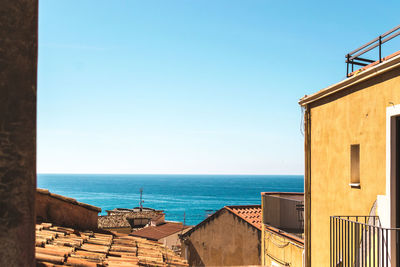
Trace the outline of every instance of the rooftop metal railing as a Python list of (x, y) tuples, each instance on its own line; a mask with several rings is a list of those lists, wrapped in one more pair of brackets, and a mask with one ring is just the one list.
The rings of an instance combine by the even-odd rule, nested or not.
[[(346, 76), (349, 77), (349, 68), (351, 64), (351, 72), (355, 71), (354, 70), (354, 65), (362, 66), (366, 66), (376, 61), (382, 62), (382, 44), (383, 44), (397, 36), (400, 35), (400, 25), (399, 25), (387, 32), (379, 36), (371, 41), (356, 49), (347, 54), (346, 54), (347, 72)], [(378, 60), (373, 60), (359, 57), (362, 55), (377, 47), (379, 47), (379, 56)]]
[(400, 228), (384, 228), (382, 227), (378, 216), (330, 216), (330, 267), (345, 266), (355, 266), (370, 267), (374, 266), (379, 267), (392, 266), (390, 244), (390, 240), (399, 240)]

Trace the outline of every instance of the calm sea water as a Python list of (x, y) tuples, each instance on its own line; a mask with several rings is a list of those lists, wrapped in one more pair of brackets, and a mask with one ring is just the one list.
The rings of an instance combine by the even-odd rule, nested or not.
[(164, 210), (166, 214), (166, 220), (183, 221), (186, 212), (186, 224), (194, 225), (206, 218), (207, 213), (217, 210), (227, 205), (261, 204), (261, 198), (260, 193), (268, 191), (297, 192), (304, 192), (303, 176), (283, 175), (165, 175), (108, 175), (50, 174), (38, 174), (38, 187), (48, 189), (54, 193), (74, 198), (81, 202), (87, 203), (102, 208), (102, 215), (107, 210), (115, 208), (131, 208), (139, 206), (140, 191), (143, 187), (144, 206)]

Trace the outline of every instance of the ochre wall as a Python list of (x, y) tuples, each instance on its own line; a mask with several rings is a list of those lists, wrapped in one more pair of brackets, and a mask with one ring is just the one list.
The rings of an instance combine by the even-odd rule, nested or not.
[(70, 227), (75, 229), (86, 230), (93, 230), (97, 229), (97, 224), (98, 214), (99, 210), (90, 209), (86, 207), (79, 205), (53, 197), (51, 195), (38, 192), (36, 194), (36, 216), (38, 222), (49, 222), (55, 225), (60, 226)]
[[(264, 250), (264, 261), (263, 266), (274, 266), (281, 265), (285, 266), (302, 267), (303, 265), (303, 257), (304, 245), (294, 241), (286, 237), (277, 234), (272, 231), (265, 230), (265, 226), (263, 226), (263, 232)], [(284, 265), (289, 264), (291, 265)]]
[(184, 257), (187, 250), (187, 257), (188, 261), (191, 266), (214, 266), (247, 265), (260, 265), (261, 241), (261, 232), (228, 211), (223, 210), (220, 215), (201, 226), (190, 235), (187, 243), (182, 245), (182, 252)]
[[(386, 155), (386, 108), (392, 104), (400, 104), (400, 68), (397, 68), (331, 96), (322, 99), (311, 104), (311, 265), (320, 267), (329, 266), (330, 240), (329, 218), (333, 215), (368, 215), (378, 195), (385, 195)], [(350, 144), (360, 144), (360, 189), (350, 187)]]

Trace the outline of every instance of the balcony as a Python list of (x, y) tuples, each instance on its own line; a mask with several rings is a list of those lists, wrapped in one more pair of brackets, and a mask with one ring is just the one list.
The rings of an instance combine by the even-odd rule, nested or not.
[[(330, 216), (330, 267), (345, 266), (369, 266), (376, 266), (380, 267), (391, 266), (395, 266), (394, 261), (396, 260), (392, 256), (398, 253), (390, 253), (396, 251), (396, 245), (400, 232), (400, 228), (384, 228), (382, 227), (378, 216)], [(393, 246), (390, 245), (392, 242)]]
[(263, 215), (263, 224), (268, 225), (303, 238), (304, 224), (304, 193), (262, 193)]

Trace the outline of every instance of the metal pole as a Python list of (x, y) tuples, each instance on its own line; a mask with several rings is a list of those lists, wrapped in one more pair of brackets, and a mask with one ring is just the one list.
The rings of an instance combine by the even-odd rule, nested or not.
[(383, 37), (379, 36), (379, 60), (380, 64), (382, 61), (381, 50), (382, 42), (382, 38)]

